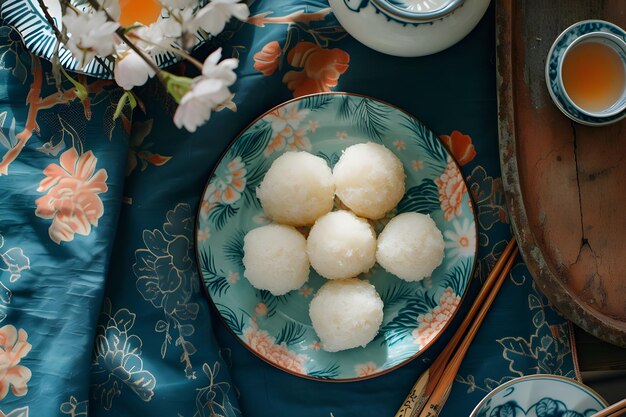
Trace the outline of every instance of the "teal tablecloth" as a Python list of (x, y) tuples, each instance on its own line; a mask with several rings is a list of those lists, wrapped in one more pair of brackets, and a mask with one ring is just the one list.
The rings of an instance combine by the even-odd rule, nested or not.
[[(235, 85), (237, 112), (221, 111), (193, 135), (176, 129), (171, 120), (174, 107), (156, 82), (138, 90), (146, 109), (113, 124), (110, 120), (120, 93), (114, 86), (90, 79), (90, 99), (81, 103), (70, 89), (57, 96), (49, 65), (26, 54), (15, 31), (0, 27), (0, 366), (0, 416), (238, 416), (392, 416), (419, 374), (442, 348), (450, 336), (449, 331), (426, 354), (392, 373), (362, 382), (335, 384), (305, 380), (279, 371), (255, 357), (226, 331), (200, 290), (193, 249), (194, 217), (201, 193), (214, 164), (236, 134), (262, 112), (294, 96), (329, 88), (373, 96), (394, 104), (416, 115), (449, 143), (462, 166), (478, 211), (480, 260), (472, 287), (454, 323), (459, 321), (511, 234), (504, 205), (498, 160), (493, 6), (468, 38), (443, 53), (421, 58), (397, 58), (370, 51), (343, 32), (322, 1), (256, 1), (251, 5), (253, 20), (235, 26), (203, 51), (222, 45), (226, 56), (240, 57), (239, 81)], [(464, 362), (443, 415), (447, 417), (466, 416), (486, 392), (503, 381), (528, 373), (553, 373), (574, 377), (568, 324), (551, 309), (520, 261), (504, 286)], [(294, 49), (309, 53), (299, 58)]]

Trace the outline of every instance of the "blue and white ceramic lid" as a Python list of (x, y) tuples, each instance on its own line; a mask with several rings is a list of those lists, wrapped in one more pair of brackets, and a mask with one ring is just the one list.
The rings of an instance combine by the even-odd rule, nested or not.
[(424, 22), (431, 21), (442, 18), (450, 14), (463, 5), (466, 0), (372, 0), (372, 2), (379, 6), (383, 11), (401, 19), (405, 19), (409, 22)]

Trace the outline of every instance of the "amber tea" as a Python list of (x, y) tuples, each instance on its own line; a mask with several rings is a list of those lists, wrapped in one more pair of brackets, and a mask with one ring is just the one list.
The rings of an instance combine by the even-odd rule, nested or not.
[(625, 65), (618, 53), (611, 47), (600, 42), (588, 41), (575, 46), (570, 49), (564, 58), (561, 72), (563, 84), (567, 94), (574, 103), (584, 110), (592, 112), (598, 112), (607, 109), (617, 102), (623, 96), (626, 80)]

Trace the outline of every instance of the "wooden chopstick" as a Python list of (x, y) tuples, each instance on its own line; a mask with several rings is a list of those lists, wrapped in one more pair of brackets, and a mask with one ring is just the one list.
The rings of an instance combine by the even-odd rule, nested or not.
[(487, 298), (511, 255), (516, 247), (515, 238), (512, 238), (497, 261), (464, 319), (459, 327), (447, 345), (432, 364), (420, 377), (414, 385), (396, 414), (395, 417), (415, 417), (420, 413), (428, 400), (440, 379), (453, 353), (456, 349), (467, 329), (471, 324)]
[(518, 249), (516, 246), (495, 282), (493, 287), (469, 329), (458, 349), (446, 367), (434, 390), (418, 417), (437, 417), (446, 401), (461, 364), (490, 307), (497, 295), (501, 287), (513, 266), (516, 257), (518, 253)]
[(626, 414), (626, 398), (602, 410), (597, 413), (592, 415), (591, 417), (615, 417), (620, 416)]

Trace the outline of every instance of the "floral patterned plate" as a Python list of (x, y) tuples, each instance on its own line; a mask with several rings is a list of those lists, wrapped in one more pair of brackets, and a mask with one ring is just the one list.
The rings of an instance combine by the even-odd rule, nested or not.
[[(202, 279), (209, 296), (224, 322), (243, 344), (259, 357), (283, 370), (303, 377), (328, 380), (354, 380), (383, 374), (418, 356), (438, 338), (454, 315), (468, 285), (476, 257), (476, 223), (471, 202), (459, 168), (435, 134), (410, 115), (383, 102), (370, 98), (342, 93), (328, 93), (302, 97), (283, 104), (262, 115), (237, 137), (218, 164), (202, 197), (196, 228), (196, 249)], [(365, 347), (334, 353), (322, 351), (308, 315), (308, 305), (315, 292), (325, 281), (312, 270), (308, 282), (300, 289), (279, 297), (254, 289), (243, 275), (243, 237), (247, 232), (268, 222), (255, 195), (255, 190), (275, 158), (288, 150), (305, 150), (324, 158), (332, 168), (343, 150), (350, 145), (368, 141), (381, 142), (402, 160), (407, 175), (406, 194), (397, 207), (396, 213), (413, 211), (430, 214), (444, 235), (446, 243), (445, 259), (432, 276), (420, 282), (408, 283), (386, 272), (378, 265), (362, 277), (374, 285), (384, 301), (384, 320), (378, 336)], [(384, 219), (373, 224), (379, 233), (385, 223)]]

